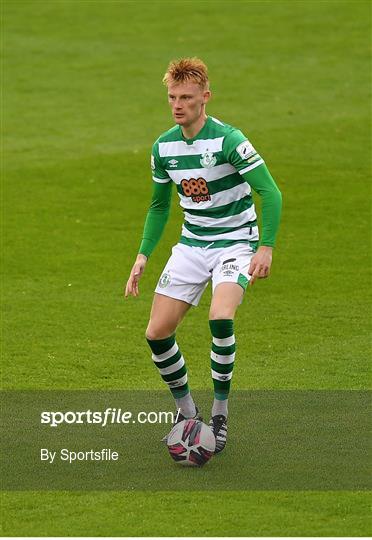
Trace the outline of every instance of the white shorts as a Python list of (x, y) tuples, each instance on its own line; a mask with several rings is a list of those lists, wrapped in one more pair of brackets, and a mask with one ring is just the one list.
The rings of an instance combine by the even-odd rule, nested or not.
[(203, 293), (211, 279), (213, 292), (218, 283), (228, 282), (237, 283), (245, 290), (251, 277), (248, 273), (250, 262), (255, 252), (251, 248), (249, 244), (237, 244), (226, 248), (194, 247), (179, 243), (172, 248), (172, 254), (165, 266), (156, 288), (154, 292), (184, 301), (192, 305), (197, 306)]

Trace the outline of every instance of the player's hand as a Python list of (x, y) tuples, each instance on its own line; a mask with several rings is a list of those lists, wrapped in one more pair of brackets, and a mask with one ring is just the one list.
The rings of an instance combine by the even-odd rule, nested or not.
[(130, 295), (137, 297), (139, 293), (138, 282), (144, 271), (147, 260), (146, 256), (142, 254), (139, 254), (134, 264), (127, 282), (125, 290), (125, 297), (129, 297), (127, 296)]
[(250, 280), (250, 286), (253, 285), (257, 278), (266, 278), (269, 276), (272, 260), (272, 247), (266, 246), (260, 246), (257, 251), (257, 252), (253, 257), (251, 261), (248, 273), (252, 276)]

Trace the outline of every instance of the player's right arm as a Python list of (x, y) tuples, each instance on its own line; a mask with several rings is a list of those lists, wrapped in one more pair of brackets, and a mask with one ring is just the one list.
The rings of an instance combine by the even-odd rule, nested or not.
[(139, 280), (143, 273), (148, 259), (155, 248), (162, 235), (169, 216), (172, 188), (172, 183), (170, 178), (162, 166), (158, 151), (158, 143), (156, 142), (153, 147), (151, 159), (151, 166), (153, 174), (153, 194), (149, 210), (146, 217), (142, 239), (137, 257), (132, 269), (126, 285), (125, 296), (131, 295), (138, 296), (139, 292), (138, 284)]

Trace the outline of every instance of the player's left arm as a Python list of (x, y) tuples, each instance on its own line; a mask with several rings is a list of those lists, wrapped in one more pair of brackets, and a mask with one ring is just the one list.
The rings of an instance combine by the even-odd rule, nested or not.
[(257, 278), (264, 278), (269, 276), (272, 260), (272, 251), (274, 247), (281, 217), (282, 199), (281, 193), (262, 158), (251, 144), (241, 132), (237, 130), (228, 138), (227, 151), (228, 160), (238, 171), (247, 182), (261, 198), (262, 202), (262, 233), (259, 247), (250, 264), (249, 273), (252, 277), (250, 283), (252, 286)]
[(269, 276), (272, 260), (272, 251), (275, 245), (276, 237), (279, 228), (282, 204), (282, 195), (264, 162), (257, 167), (243, 174), (244, 178), (254, 190), (258, 193), (261, 198), (262, 224), (262, 236), (259, 247), (250, 264), (249, 273), (252, 277), (250, 281), (251, 286), (257, 278), (265, 278)]

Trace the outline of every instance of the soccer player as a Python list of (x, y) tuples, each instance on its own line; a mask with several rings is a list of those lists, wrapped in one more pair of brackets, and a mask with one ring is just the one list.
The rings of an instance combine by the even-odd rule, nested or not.
[[(184, 58), (170, 63), (163, 79), (168, 91), (168, 101), (176, 125), (161, 135), (153, 145), (151, 159), (153, 194), (151, 204), (146, 218), (141, 245), (126, 286), (125, 296), (139, 294), (138, 284), (150, 256), (162, 235), (168, 217), (173, 183), (176, 188), (184, 214), (184, 221), (179, 242), (174, 246), (157, 285), (146, 335), (155, 365), (172, 393), (179, 411), (178, 421), (188, 418), (200, 418), (188, 385), (186, 364), (175, 338), (176, 329), (191, 306), (197, 306), (207, 285), (211, 280), (213, 292), (209, 315), (209, 323), (212, 339), (210, 358), (214, 395), (210, 424), (216, 438), (216, 454), (225, 448), (227, 434), (228, 399), (235, 356), (234, 317), (248, 284), (252, 285), (256, 279), (268, 277), (272, 261), (272, 254), (281, 214), (281, 194), (262, 158), (241, 131), (206, 114), (206, 106), (211, 96), (206, 65), (199, 58)], [(256, 215), (251, 192), (252, 187), (262, 199), (262, 233), (260, 241)]]

